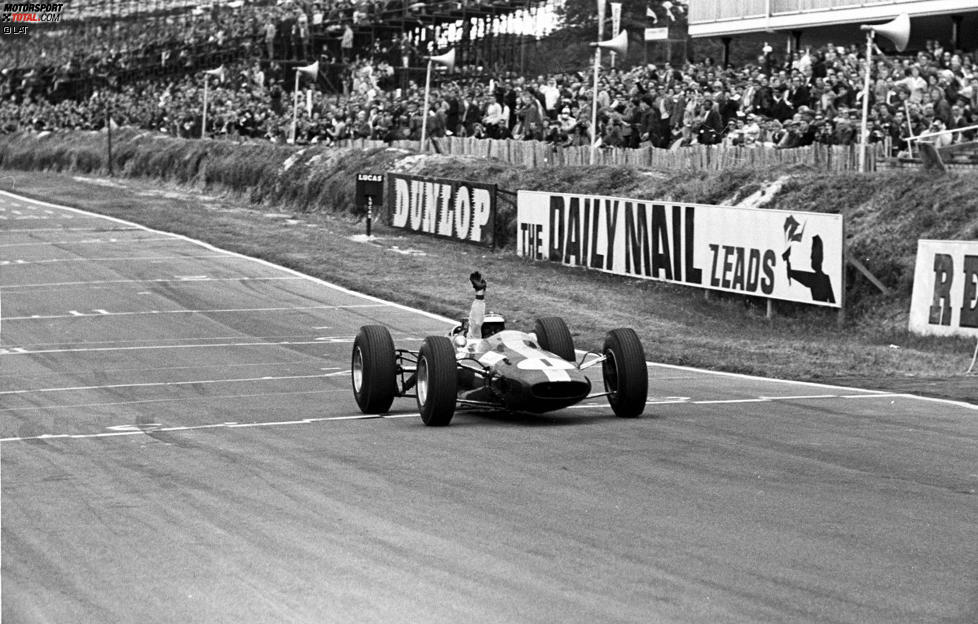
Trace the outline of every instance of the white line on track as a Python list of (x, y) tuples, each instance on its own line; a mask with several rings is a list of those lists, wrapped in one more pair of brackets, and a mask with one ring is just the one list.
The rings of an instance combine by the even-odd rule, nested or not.
[(300, 425), (336, 421), (349, 421), (391, 419), (417, 417), (417, 414), (399, 414), (397, 415), (361, 415), (312, 418), (290, 421), (278, 421), (243, 423), (221, 423), (205, 425), (164, 427), (151, 425), (129, 425), (130, 429), (125, 430), (86, 434), (43, 434), (36, 436), (0, 438), (0, 443), (61, 439), (89, 439), (152, 434), (188, 431), (196, 431), (208, 429), (233, 429)]
[(330, 340), (317, 339), (309, 341), (269, 341), (222, 343), (190, 344), (158, 345), (127, 346), (121, 347), (88, 347), (54, 348), (32, 350), (21, 347), (0, 348), (0, 357), (56, 353), (78, 353), (128, 351), (210, 348), (260, 347), (279, 346), (320, 345), (334, 343), (350, 343), (354, 342), (354, 337), (343, 337)]
[(211, 278), (204, 276), (183, 276), (175, 278), (146, 279), (138, 280), (103, 280), (68, 282), (56, 282), (12, 285), (3, 287), (5, 291), (12, 290), (38, 288), (80, 286), (94, 286), (98, 285), (135, 283), (139, 284), (160, 283), (183, 283), (216, 282), (280, 281), (291, 281), (303, 279), (296, 276), (271, 276), (216, 278)]
[(313, 375), (268, 376), (245, 378), (195, 380), (164, 382), (148, 382), (66, 387), (11, 390), (0, 391), (0, 396), (9, 395), (23, 395), (66, 392), (115, 389), (126, 388), (163, 387), (192, 385), (206, 385), (239, 383), (272, 382), (305, 379), (321, 379), (327, 376), (323, 374)]
[(126, 262), (147, 261), (152, 262), (176, 260), (190, 260), (224, 258), (227, 254), (216, 253), (212, 254), (167, 256), (141, 256), (89, 257), (59, 258), (36, 260), (0, 260), (0, 266), (22, 266), (61, 263), (115, 262)]
[(108, 402), (95, 402), (72, 404), (33, 405), (16, 407), (0, 407), (0, 412), (12, 413), (17, 412), (36, 412), (43, 411), (76, 410), (82, 408), (95, 408), (100, 412), (111, 407), (172, 403), (191, 402), (195, 403), (221, 401), (229, 399), (241, 399), (324, 394), (346, 394), (350, 391), (345, 388), (324, 388), (316, 390), (303, 390), (267, 391), (260, 393), (238, 394), (218, 394), (203, 396), (199, 395), (176, 397)]
[(84, 313), (76, 311), (71, 311), (67, 314), (16, 316), (4, 317), (4, 322), (31, 320), (49, 320), (84, 317), (129, 316), (187, 314), (216, 314), (239, 313), (282, 312), (317, 310), (331, 310), (377, 308), (386, 307), (382, 304), (354, 304), (352, 305), (331, 305), (309, 306), (250, 308), (183, 309), (171, 310), (159, 310), (124, 312), (117, 312), (92, 310), (96, 313)]
[(817, 395), (806, 395), (784, 396), (766, 396), (762, 395), (757, 398), (764, 400), (803, 400), (812, 399), (833, 398), (837, 398), (839, 395), (831, 394), (819, 394)]
[(54, 231), (61, 232), (97, 232), (102, 233), (132, 231), (138, 231), (140, 228), (132, 227), (106, 228), (104, 227), (50, 227), (48, 228), (24, 228), (4, 229), (3, 233), (15, 232), (19, 233), (48, 232)]
[[(902, 393), (888, 393), (884, 392), (874, 393), (876, 392), (868, 394), (846, 395), (839, 395), (839, 398), (848, 399), (880, 398), (906, 398), (908, 397), (925, 400), (927, 397), (919, 397)], [(967, 407), (970, 405), (964, 403), (962, 406)], [(946, 400), (938, 399), (938, 400), (947, 402)]]
[(80, 245), (116, 243), (139, 243), (165, 241), (172, 241), (174, 237), (159, 237), (157, 238), (146, 238), (128, 239), (122, 240), (113, 238), (107, 239), (93, 239), (75, 240), (53, 241), (39, 241), (19, 243), (14, 243), (0, 244), (0, 248), (28, 247)]

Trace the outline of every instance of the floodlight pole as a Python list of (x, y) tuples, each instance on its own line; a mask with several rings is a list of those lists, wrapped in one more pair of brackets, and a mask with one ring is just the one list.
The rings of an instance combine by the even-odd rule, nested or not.
[(870, 85), (870, 79), (872, 64), (872, 50), (874, 42), (875, 30), (871, 27), (862, 26), (867, 32), (866, 67), (864, 81), (862, 109), (860, 149), (859, 156), (859, 171), (863, 174), (866, 170), (867, 163), (868, 139), (868, 117)]

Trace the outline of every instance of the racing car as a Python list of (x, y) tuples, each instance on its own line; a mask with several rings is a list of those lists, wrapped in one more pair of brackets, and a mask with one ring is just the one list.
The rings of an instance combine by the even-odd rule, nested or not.
[[(451, 421), (458, 407), (538, 414), (561, 409), (595, 397), (606, 397), (614, 413), (620, 417), (636, 417), (643, 413), (647, 399), (648, 381), (644, 349), (635, 331), (629, 328), (613, 329), (606, 335), (601, 353), (587, 352), (577, 361), (573, 338), (564, 320), (558, 316), (536, 319), (533, 332), (502, 329), (480, 340), (467, 339), (464, 319), (448, 336), (427, 336), (417, 351), (396, 348), (388, 328), (380, 325), (362, 325), (354, 341), (351, 367), (353, 394), (363, 414), (381, 414), (389, 411), (396, 397), (415, 397), (423, 423), (428, 426), (447, 426)], [(603, 391), (595, 391), (599, 381)]]

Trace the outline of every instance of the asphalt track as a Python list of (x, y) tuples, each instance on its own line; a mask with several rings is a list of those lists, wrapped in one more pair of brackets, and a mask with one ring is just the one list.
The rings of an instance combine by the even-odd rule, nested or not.
[[(364, 323), (385, 323), (400, 345), (416, 346), (425, 334), (445, 332), (446, 320), (366, 297), (267, 264), (116, 220), (4, 195), (0, 197), (0, 481), (2, 485), (2, 619), (4, 623), (297, 622), (588, 622), (962, 622), (978, 622), (978, 411), (975, 406), (843, 388), (781, 382), (651, 364), (647, 415), (635, 420), (616, 419), (601, 401), (545, 417), (458, 414), (448, 429), (424, 428), (409, 399), (384, 418), (361, 418), (349, 390), (349, 355), (353, 334)], [(468, 303), (460, 284), (460, 313)]]

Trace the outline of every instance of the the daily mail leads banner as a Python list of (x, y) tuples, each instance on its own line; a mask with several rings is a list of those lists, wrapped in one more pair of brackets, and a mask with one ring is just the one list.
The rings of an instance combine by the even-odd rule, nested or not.
[(978, 241), (947, 241), (919, 240), (918, 244), (909, 320), (909, 331), (920, 334), (978, 336)]
[(388, 209), (389, 223), (395, 227), (492, 246), (493, 242), (496, 207), (496, 185), (452, 180), (437, 179), (401, 174), (389, 173), (388, 178)]
[(518, 191), (518, 253), (524, 257), (551, 261), (623, 275), (690, 285), (705, 288), (832, 307), (842, 307), (843, 219), (841, 215), (730, 207), (530, 191)]

